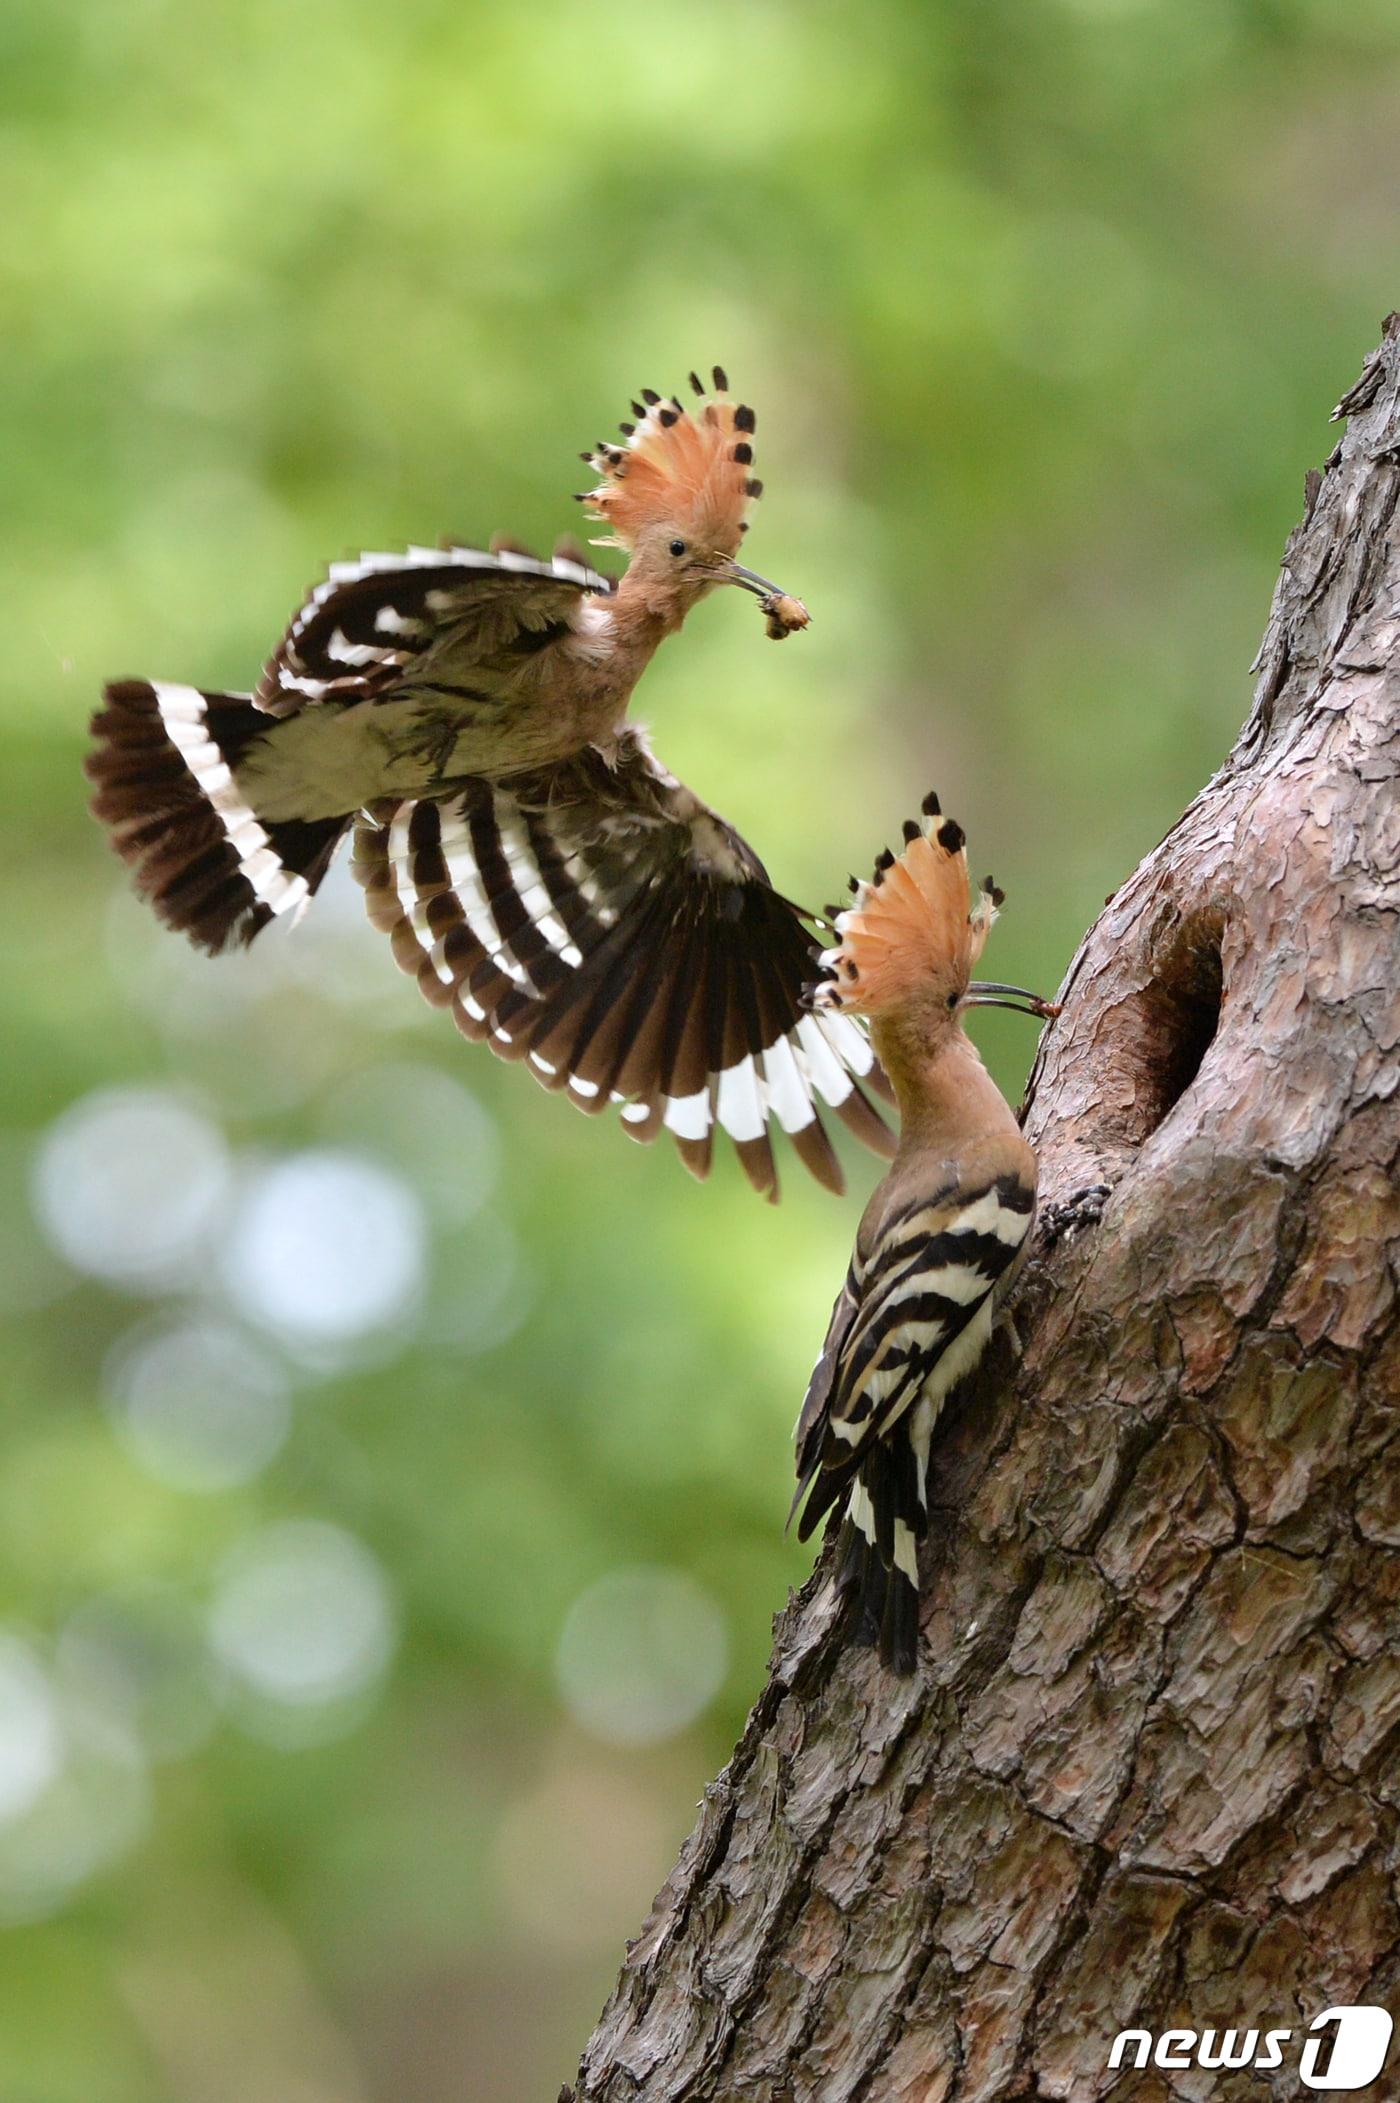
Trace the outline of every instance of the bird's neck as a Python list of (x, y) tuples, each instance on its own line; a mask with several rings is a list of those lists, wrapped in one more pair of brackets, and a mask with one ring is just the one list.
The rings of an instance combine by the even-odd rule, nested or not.
[(900, 1114), (900, 1154), (933, 1149), (952, 1155), (966, 1134), (985, 1134), (1004, 1126), (1015, 1129), (1015, 1116), (959, 1023), (931, 1047), (924, 1035), (900, 1018), (878, 1017), (872, 1021), (871, 1040), (894, 1090)]
[(680, 590), (673, 578), (658, 578), (647, 574), (645, 568), (634, 566), (620, 580), (613, 600), (614, 628), (619, 641), (640, 652), (644, 664), (665, 637), (679, 629), (696, 596)]
[(667, 619), (664, 610), (653, 605), (630, 573), (623, 577), (607, 603), (607, 629), (573, 654), (576, 660), (571, 676), (574, 688), (584, 693), (584, 734), (595, 739), (613, 732), (626, 717), (631, 695), (660, 643), (680, 621)]

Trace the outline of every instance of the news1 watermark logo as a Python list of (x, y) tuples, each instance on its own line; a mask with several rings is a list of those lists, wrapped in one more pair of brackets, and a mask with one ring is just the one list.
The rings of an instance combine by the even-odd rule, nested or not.
[(1169, 2029), (1156, 2034), (1144, 2029), (1122, 2030), (1112, 2043), (1108, 2069), (1153, 2067), (1164, 2070), (1271, 2070), (1294, 2065), (1305, 2089), (1338, 2093), (1357, 2093), (1377, 2081), (1385, 2066), (1392, 2035), (1392, 2017), (1386, 2009), (1372, 2006), (1337, 2006), (1322, 2011), (1300, 2037), (1292, 2029)]

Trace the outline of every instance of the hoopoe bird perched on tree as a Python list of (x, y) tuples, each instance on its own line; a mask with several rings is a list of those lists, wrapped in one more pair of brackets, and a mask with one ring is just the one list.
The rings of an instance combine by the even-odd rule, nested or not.
[(843, 1524), (836, 1583), (856, 1596), (857, 1640), (878, 1641), (883, 1661), (902, 1675), (914, 1671), (917, 1647), (920, 1543), (927, 1532), (930, 1445), (939, 1414), (952, 1386), (974, 1368), (991, 1336), (994, 1310), (1025, 1249), (1036, 1210), (1036, 1159), (964, 1028), (963, 1017), (974, 1006), (1008, 1006), (1046, 1018), (1059, 1010), (1022, 988), (971, 979), (1003, 896), (988, 876), (970, 909), (964, 832), (929, 795), (922, 822), (907, 821), (902, 854), (882, 853), (870, 884), (857, 884), (850, 909), (833, 917), (839, 944), (823, 953), (819, 981), (808, 991), (814, 1010), (868, 1017), (873, 1045), (894, 1088), (901, 1118), (898, 1151), (862, 1216), (850, 1267), (804, 1401), (796, 1432), (800, 1539), (827, 1514)]
[(819, 1101), (886, 1155), (894, 1141), (861, 1084), (884, 1088), (866, 1035), (848, 1016), (806, 1013), (800, 997), (820, 947), (803, 913), (771, 888), (762, 863), (735, 830), (661, 766), (627, 713), (631, 694), (657, 647), (715, 587), (732, 584), (760, 599), (770, 637), (808, 625), (803, 604), (734, 559), (761, 485), (752, 474), (755, 417), (715, 367), (711, 395), (693, 373), (694, 407), (646, 389), (618, 445), (602, 441), (583, 457), (602, 479), (579, 499), (630, 559), (620, 579), (599, 574), (568, 539), (545, 561), (499, 537), (489, 549), (421, 547), (334, 564), (293, 619), (252, 694), (210, 693), (189, 685), (129, 680), (109, 685), (93, 726), (93, 808), (157, 915), (211, 955), (249, 942), (276, 917), (297, 918), (310, 902), (347, 830), (355, 828), (352, 869), (398, 963), (463, 1031), (591, 1112), (618, 1105), (625, 1130), (640, 1141), (667, 1129), (693, 1173), (707, 1174), (716, 1126), (728, 1132), (755, 1187), (777, 1196), (771, 1129), (785, 1130), (809, 1171), (835, 1191), (843, 1184)]

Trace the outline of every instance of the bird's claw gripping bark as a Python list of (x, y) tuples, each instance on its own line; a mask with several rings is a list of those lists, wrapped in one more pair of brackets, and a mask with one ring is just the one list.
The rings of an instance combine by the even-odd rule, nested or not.
[(1052, 1246), (1060, 1240), (1072, 1240), (1081, 1232), (1098, 1223), (1111, 1193), (1111, 1186), (1101, 1182), (1084, 1186), (1067, 1197), (1043, 1207), (1041, 1215), (1042, 1229), (1046, 1247)]

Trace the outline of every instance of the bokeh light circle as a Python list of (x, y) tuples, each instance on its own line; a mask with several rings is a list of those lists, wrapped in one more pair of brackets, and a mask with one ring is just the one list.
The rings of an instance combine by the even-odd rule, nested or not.
[(52, 1246), (76, 1269), (129, 1290), (150, 1291), (176, 1286), (194, 1276), (225, 1211), (230, 1187), (230, 1165), (223, 1136), (214, 1122), (169, 1090), (121, 1087), (98, 1090), (71, 1106), (43, 1136), (34, 1164), (31, 1189), (37, 1218)]
[(573, 1717), (596, 1737), (610, 1744), (633, 1746), (657, 1744), (685, 1729), (705, 1710), (723, 1684), (728, 1649), (725, 1619), (716, 1601), (685, 1573), (661, 1566), (637, 1565), (612, 1571), (592, 1584), (575, 1602), (564, 1623), (555, 1659), (559, 1690)]
[(232, 1301), (246, 1319), (292, 1343), (329, 1346), (348, 1344), (400, 1321), (414, 1307), (422, 1287), (427, 1237), (422, 1205), (402, 1179), (380, 1163), (341, 1149), (301, 1150), (253, 1173), (238, 1200), (225, 1251), (223, 1276)]
[(283, 1367), (263, 1348), (230, 1323), (200, 1313), (188, 1319), (138, 1331), (119, 1345), (107, 1370), (105, 1385), (109, 1414), (133, 1458), (152, 1476), (176, 1489), (215, 1493), (251, 1480), (269, 1463), (284, 1441), (291, 1421), (290, 1381)]
[(256, 1701), (287, 1709), (318, 1709), (355, 1700), (373, 1687), (388, 1666), (396, 1641), (396, 1616), (384, 1575), (370, 1550), (348, 1531), (322, 1520), (276, 1522), (239, 1544), (222, 1572), (210, 1612), (209, 1631), (212, 1650), (236, 1686)]
[(57, 1707), (46, 1671), (30, 1647), (14, 1636), (0, 1633), (0, 1826), (25, 1813), (57, 1775), (63, 1760), (62, 1736)]
[(147, 1773), (140, 1747), (124, 1722), (57, 1682), (35, 1649), (15, 1634), (0, 1631), (0, 1923), (42, 1919), (62, 1906), (77, 1886), (132, 1847), (144, 1832), (149, 1814)]

